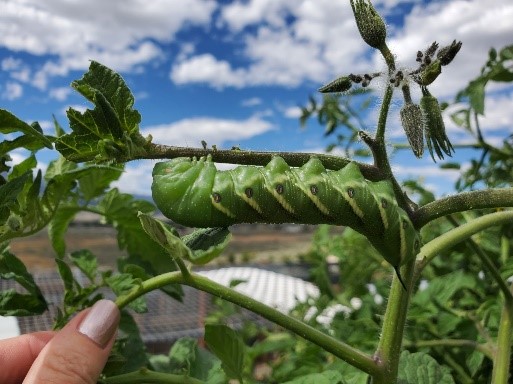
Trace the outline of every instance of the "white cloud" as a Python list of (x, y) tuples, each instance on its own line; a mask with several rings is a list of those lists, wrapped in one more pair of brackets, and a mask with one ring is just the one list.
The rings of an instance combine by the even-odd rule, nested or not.
[(300, 108), (296, 106), (293, 107), (289, 107), (284, 110), (284, 116), (288, 118), (294, 119), (298, 119), (301, 115), (302, 113), (301, 108)]
[(161, 50), (152, 40), (168, 43), (185, 24), (208, 24), (212, 13), (216, 7), (216, 3), (208, 0), (157, 0), (150, 2), (139, 0), (130, 0), (122, 2), (94, 0), (86, 2), (71, 2), (63, 0), (50, 0), (43, 2), (35, 0), (15, 0), (2, 3), (2, 11), (0, 15), (0, 46), (13, 51), (23, 51), (35, 55), (55, 55), (59, 57), (41, 69), (34, 80), (36, 85), (42, 88), (46, 86), (48, 76), (63, 75), (74, 69), (86, 69), (90, 59), (99, 60), (117, 70), (131, 70), (136, 66), (158, 57), (162, 54)]
[(151, 195), (152, 171), (155, 162), (145, 161), (130, 163), (125, 166), (125, 170), (121, 176), (120, 179), (113, 183), (112, 187), (118, 187), (122, 192), (127, 193), (143, 195)]
[(222, 60), (217, 60), (212, 54), (202, 54), (185, 60), (179, 63), (172, 68), (170, 75), (171, 80), (178, 84), (195, 83), (202, 83), (206, 82), (217, 88), (227, 86), (241, 87), (244, 83), (245, 71), (241, 70), (234, 70), (229, 62)]
[(20, 98), (23, 94), (23, 86), (18, 83), (12, 82), (8, 82), (5, 84), (5, 88), (1, 94), (1, 98), (9, 100), (14, 100)]
[(250, 107), (259, 105), (262, 103), (262, 99), (258, 97), (254, 97), (252, 98), (246, 99), (241, 102), (241, 105), (245, 107)]
[(256, 115), (244, 120), (225, 119), (206, 117), (187, 118), (173, 123), (153, 126), (143, 129), (143, 135), (151, 134), (155, 142), (162, 144), (190, 146), (199, 146), (202, 139), (205, 140), (209, 146), (214, 145), (219, 145), (228, 140), (245, 140), (272, 130), (273, 128), (270, 122), (263, 120), (260, 116)]
[(54, 88), (49, 91), (49, 96), (59, 101), (64, 101), (72, 91), (71, 88), (67, 87), (57, 87), (59, 88)]

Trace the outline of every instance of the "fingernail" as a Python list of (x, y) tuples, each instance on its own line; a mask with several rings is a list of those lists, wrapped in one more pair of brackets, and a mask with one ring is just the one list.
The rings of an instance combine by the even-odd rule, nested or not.
[(119, 323), (120, 315), (118, 308), (113, 301), (103, 299), (96, 302), (83, 320), (78, 328), (78, 331), (89, 338), (96, 343), (103, 349), (116, 332)]

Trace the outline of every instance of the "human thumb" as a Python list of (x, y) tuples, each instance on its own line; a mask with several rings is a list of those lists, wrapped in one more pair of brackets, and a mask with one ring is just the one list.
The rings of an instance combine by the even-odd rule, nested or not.
[(85, 384), (96, 383), (99, 376), (104, 367), (113, 344), (120, 317), (120, 313), (117, 307), (111, 300), (99, 300), (92, 307), (81, 312), (75, 317), (46, 345), (32, 365), (23, 383), (29, 384), (36, 383), (52, 383)]

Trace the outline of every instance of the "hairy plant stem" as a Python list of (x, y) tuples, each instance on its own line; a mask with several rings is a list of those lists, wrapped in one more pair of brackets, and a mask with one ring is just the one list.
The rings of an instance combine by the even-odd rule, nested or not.
[[(501, 316), (498, 334), (496, 355), (493, 368), (491, 384), (500, 384), (507, 383), (509, 379), (509, 373), (511, 350), (511, 338), (513, 330), (513, 302), (505, 300), (502, 311)], [(506, 262), (511, 255), (509, 241), (506, 236), (502, 235), (501, 238), (501, 261)], [(513, 283), (510, 287), (510, 292), (513, 293)]]
[[(212, 156), (213, 161), (220, 163), (230, 163), (244, 165), (259, 165), (264, 166), (270, 162), (273, 157), (280, 156), (291, 166), (295, 167), (299, 167), (303, 165), (312, 157), (316, 157), (320, 159), (324, 166), (328, 169), (337, 170), (342, 168), (353, 160), (337, 156), (313, 153), (279, 152), (257, 151), (252, 151), (236, 149), (223, 150), (219, 149), (210, 149), (170, 146), (150, 143), (147, 146), (145, 155), (135, 156), (129, 160), (150, 159), (170, 159), (180, 157), (198, 157), (210, 155)], [(363, 175), (368, 179), (372, 181), (384, 180), (385, 176), (376, 167), (370, 164), (355, 162), (358, 165)]]
[(394, 275), (383, 322), (380, 340), (376, 351), (374, 357), (381, 369), (373, 377), (372, 384), (385, 384), (394, 383), (397, 377), (399, 361), (403, 336), (410, 296), (413, 289), (413, 272), (415, 265), (415, 260), (413, 259), (401, 268), (401, 272), (406, 284), (407, 291), (402, 287), (396, 274)]
[[(509, 371), (512, 344), (513, 320), (513, 306), (511, 302), (505, 301), (503, 307), (500, 319), (497, 342), (497, 349), (493, 367), (491, 384), (507, 384), (509, 379), (510, 372)], [(513, 284), (511, 287), (513, 291)]]
[(494, 189), (482, 190), (461, 193), (443, 198), (427, 204), (421, 207), (413, 213), (410, 217), (414, 225), (417, 229), (421, 228), (429, 222), (441, 217), (454, 213), (477, 209), (504, 207), (513, 207), (513, 188)]
[(289, 330), (319, 346), (328, 352), (345, 361), (357, 368), (371, 375), (376, 374), (380, 369), (371, 356), (365, 354), (359, 350), (333, 338), (298, 320), (230, 288), (226, 287), (200, 275), (192, 273), (186, 277), (179, 272), (169, 272), (146, 280), (125, 295), (119, 296), (116, 303), (120, 309), (143, 294), (170, 284), (184, 284), (206, 292), (247, 309), (263, 317), (284, 328)]
[(513, 210), (505, 211), (491, 213), (477, 218), (449, 231), (430, 241), (422, 247), (416, 259), (420, 259), (416, 273), (417, 276), (424, 267), (436, 256), (440, 253), (452, 247), (460, 242), (481, 231), (490, 227), (513, 221)]
[(205, 382), (188, 376), (151, 371), (146, 369), (120, 375), (112, 376), (99, 381), (99, 383), (106, 384), (138, 384), (142, 383), (153, 384), (205, 384)]
[[(495, 265), (487, 254), (472, 238), (468, 238), (465, 242), (468, 248), (472, 250), (480, 259), (482, 263), (496, 282), (503, 294), (506, 301), (509, 305), (513, 307), (513, 296), (509, 288), (504, 280), (501, 276)], [(453, 216), (447, 216), (448, 221), (455, 227), (459, 227), (459, 224)]]

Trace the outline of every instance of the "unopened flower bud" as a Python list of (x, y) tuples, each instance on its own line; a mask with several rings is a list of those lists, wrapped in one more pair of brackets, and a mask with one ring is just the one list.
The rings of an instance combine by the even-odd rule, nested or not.
[(331, 82), (319, 88), (318, 91), (322, 93), (344, 92), (350, 89), (352, 85), (352, 81), (346, 76), (342, 76)]
[(415, 82), (422, 86), (426, 86), (430, 84), (440, 75), (441, 71), (441, 62), (437, 59), (432, 62), (428, 65), (419, 73), (414, 76)]
[(422, 121), (422, 113), (419, 105), (408, 102), (400, 109), (400, 116), (402, 125), (407, 137), (413, 152), (417, 158), (421, 158), (423, 154), (424, 149), (424, 145)]
[(455, 39), (451, 44), (450, 46), (443, 47), (443, 48), (439, 50), (437, 54), (437, 58), (439, 59), (442, 66), (444, 66), (448, 65), (452, 61), (459, 51), (462, 45), (461, 41), (458, 42), (457, 43)]
[(384, 21), (374, 8), (370, 0), (351, 0), (351, 5), (360, 34), (364, 41), (373, 48), (380, 49), (385, 44), (386, 34), (386, 26)]
[(435, 152), (439, 159), (444, 159), (444, 154), (451, 156), (454, 150), (446, 134), (445, 126), (442, 115), (440, 106), (437, 99), (431, 95), (426, 88), (422, 88), (423, 95), (420, 101), (420, 105), (423, 116), (424, 132), (428, 149), (433, 160), (436, 162), (433, 152)]

